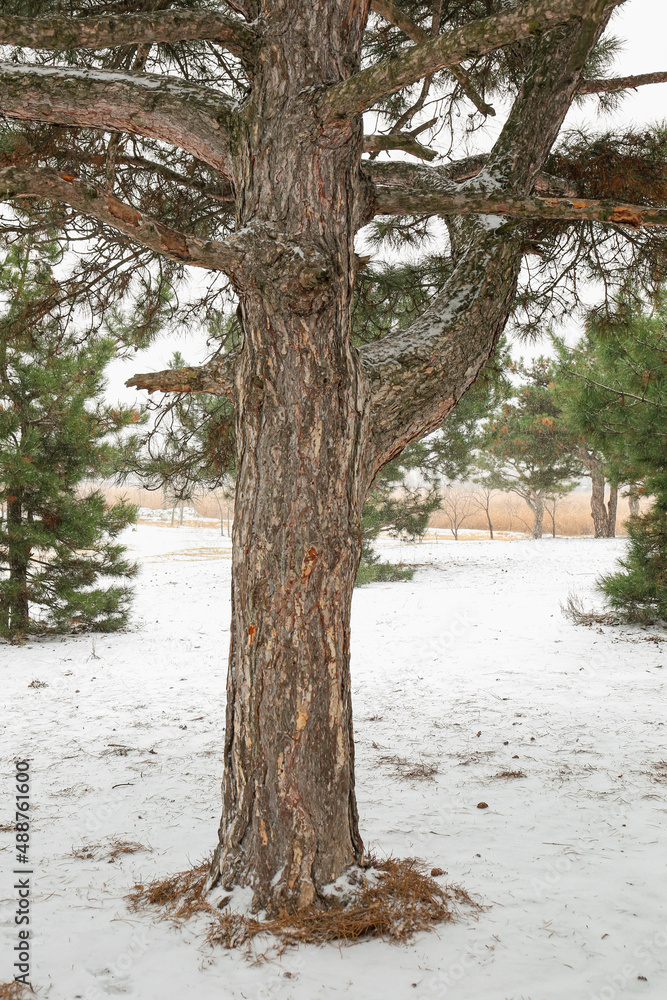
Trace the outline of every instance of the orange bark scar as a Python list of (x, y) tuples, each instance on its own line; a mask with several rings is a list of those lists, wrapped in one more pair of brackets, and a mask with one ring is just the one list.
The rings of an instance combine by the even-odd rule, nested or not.
[(301, 710), (297, 711), (296, 720), (296, 730), (298, 734), (305, 728), (308, 718), (308, 713)]
[(312, 572), (315, 562), (319, 555), (312, 545), (307, 551), (303, 559), (301, 576), (302, 580), (306, 580)]
[(641, 227), (643, 220), (643, 214), (627, 207), (618, 207), (613, 212), (610, 218), (611, 221), (637, 228)]

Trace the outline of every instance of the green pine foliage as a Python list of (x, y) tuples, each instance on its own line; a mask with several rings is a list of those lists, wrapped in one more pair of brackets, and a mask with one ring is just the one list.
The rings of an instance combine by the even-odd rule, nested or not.
[(667, 621), (667, 474), (651, 476), (651, 488), (654, 492), (654, 501), (650, 509), (639, 517), (631, 518), (628, 524), (629, 545), (627, 555), (620, 562), (621, 570), (603, 577), (600, 581), (600, 586), (607, 598), (609, 605), (627, 621), (642, 623), (658, 620)]
[(603, 448), (617, 468), (625, 470), (625, 481), (640, 483), (643, 494), (652, 498), (652, 506), (628, 523), (629, 545), (620, 570), (601, 578), (600, 586), (612, 608), (628, 621), (667, 620), (667, 466), (665, 460), (667, 444), (667, 299), (661, 297), (650, 310), (643, 310), (623, 299), (616, 302), (613, 309), (590, 314), (585, 341), (569, 366), (573, 392), (579, 410), (593, 431), (596, 443)]
[[(427, 469), (428, 448), (424, 441), (417, 441), (405, 448), (401, 454), (379, 471), (367, 495), (361, 522), (363, 536), (362, 555), (356, 581), (358, 586), (373, 582), (389, 582), (411, 579), (415, 568), (380, 562), (372, 544), (384, 529), (397, 537), (402, 536), (413, 540), (425, 534), (431, 514), (441, 505), (437, 484)], [(355, 289), (353, 332), (356, 346), (379, 339), (393, 329), (404, 329), (425, 309), (432, 294), (446, 279), (446, 269), (438, 261), (422, 264), (385, 265), (360, 271)], [(423, 477), (418, 474), (426, 470), (427, 481), (418, 484)], [(411, 473), (417, 473), (417, 483), (411, 482)]]
[(497, 346), (493, 355), (474, 383), (447, 417), (441, 429), (428, 440), (428, 449), (425, 464), (431, 476), (453, 483), (475, 478), (480, 448), (483, 444), (485, 430), (484, 421), (490, 413), (495, 412), (511, 396), (513, 388), (508, 375), (513, 367), (507, 342), (504, 337)]
[(542, 534), (542, 521), (546, 502), (565, 495), (576, 487), (584, 473), (577, 452), (578, 439), (566, 422), (552, 392), (555, 363), (540, 357), (529, 367), (516, 365), (522, 379), (510, 396), (484, 423), (480, 446), (476, 459), (478, 481), (491, 488), (514, 492), (524, 499), (534, 514), (533, 536), (539, 538)]
[(26, 244), (14, 244), (0, 259), (0, 294), (4, 303), (0, 312), (0, 506), (6, 515), (0, 522), (0, 636), (16, 639), (28, 634), (88, 629), (111, 632), (126, 625), (131, 593), (127, 580), (136, 572), (116, 540), (121, 530), (136, 519), (136, 509), (124, 501), (108, 508), (100, 491), (85, 489), (86, 479), (113, 474), (120, 464), (130, 462), (135, 443), (132, 438), (120, 439), (123, 430), (141, 419), (135, 410), (103, 405), (104, 369), (116, 352), (114, 337), (88, 332), (84, 338), (52, 306), (57, 285), (53, 271), (56, 252), (43, 243), (38, 252)]
[(437, 484), (432, 482), (426, 485), (410, 485), (410, 473), (423, 470), (425, 466), (427, 449), (423, 442), (416, 442), (405, 449), (399, 457), (388, 463), (380, 470), (369, 491), (362, 514), (362, 531), (363, 535), (362, 556), (355, 584), (360, 585), (371, 582), (384, 582), (411, 579), (415, 569), (400, 564), (380, 563), (372, 545), (383, 529), (397, 537), (402, 536), (414, 541), (425, 533), (431, 514), (440, 507), (440, 498)]
[[(156, 418), (147, 439), (147, 448), (142, 460), (129, 471), (138, 476), (148, 489), (163, 489), (179, 502), (191, 500), (200, 486), (212, 491), (222, 486), (229, 489), (235, 478), (235, 431), (233, 407), (227, 399), (216, 395), (203, 393), (199, 394), (178, 394), (156, 407)], [(169, 368), (185, 367), (187, 362), (178, 350), (172, 357)]]

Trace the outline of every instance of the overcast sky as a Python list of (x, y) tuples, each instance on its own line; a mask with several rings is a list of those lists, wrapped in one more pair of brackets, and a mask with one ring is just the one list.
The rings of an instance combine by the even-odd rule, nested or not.
[[(612, 19), (609, 31), (624, 40), (624, 47), (610, 75), (626, 75), (667, 69), (667, 54), (665, 42), (667, 35), (667, 0), (628, 0)], [(667, 120), (667, 83), (640, 88), (626, 97), (619, 110), (613, 115), (602, 118), (596, 114), (596, 100), (592, 97), (582, 109), (573, 109), (566, 122), (566, 127), (589, 127), (597, 132), (609, 127), (615, 129)], [(200, 331), (194, 331), (186, 338), (163, 337), (147, 351), (141, 352), (129, 361), (115, 363), (110, 367), (107, 397), (130, 403), (138, 397), (135, 391), (125, 389), (123, 384), (133, 373), (165, 369), (173, 352), (178, 347), (191, 365), (201, 363), (206, 357), (205, 338)], [(139, 393), (139, 398), (145, 399), (146, 393)]]

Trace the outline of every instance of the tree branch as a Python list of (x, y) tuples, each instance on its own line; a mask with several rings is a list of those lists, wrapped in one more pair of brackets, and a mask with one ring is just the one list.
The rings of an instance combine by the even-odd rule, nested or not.
[(242, 252), (229, 244), (217, 241), (205, 241), (194, 238), (147, 217), (131, 206), (68, 175), (61, 175), (51, 169), (7, 167), (0, 170), (0, 200), (11, 200), (30, 198), (41, 199), (67, 204), (77, 211), (117, 230), (139, 244), (173, 261), (228, 273), (237, 266), (242, 258)]
[(439, 154), (418, 142), (416, 138), (409, 133), (398, 133), (364, 135), (363, 149), (366, 153), (395, 150), (401, 150), (409, 154), (428, 161), (434, 160)]
[[(116, 157), (116, 166), (126, 166), (151, 172), (175, 184), (198, 193), (224, 206), (230, 212), (234, 212), (236, 201), (231, 184), (224, 178), (220, 178), (220, 183), (214, 188), (192, 177), (182, 175), (160, 163), (143, 157), (122, 154)], [(90, 158), (87, 162), (93, 162)]]
[(484, 167), (488, 160), (488, 154), (479, 154), (429, 168), (397, 160), (380, 162), (370, 161), (363, 161), (363, 169), (376, 185), (415, 189), (436, 190), (443, 190), (442, 185), (453, 181), (460, 182), (476, 176)]
[(233, 401), (235, 394), (235, 370), (237, 359), (237, 353), (231, 353), (222, 359), (212, 361), (201, 367), (186, 367), (136, 375), (126, 381), (125, 386), (147, 390), (149, 394), (156, 391), (169, 392), (205, 393), (224, 396)]
[(0, 113), (17, 120), (46, 122), (52, 124), (92, 127), (155, 138), (192, 153), (227, 176), (232, 172), (228, 138), (235, 113), (235, 103), (223, 94), (173, 78), (147, 75), (136, 75), (76, 69), (0, 64)]
[(251, 57), (255, 39), (254, 30), (238, 19), (209, 11), (164, 10), (150, 13), (136, 13), (90, 17), (55, 17), (33, 18), (0, 15), (0, 43), (37, 49), (64, 51), (75, 49), (100, 49), (134, 44), (202, 40), (218, 42), (245, 62)]
[(566, 369), (567, 373), (584, 381), (589, 385), (593, 385), (619, 397), (624, 398), (632, 399), (638, 402), (652, 405), (657, 408), (665, 408), (664, 404), (658, 403), (644, 396), (640, 397), (621, 389), (616, 389), (612, 387), (594, 380), (582, 373), (580, 373), (573, 369)]
[(541, 197), (516, 195), (512, 192), (488, 192), (468, 187), (456, 190), (431, 192), (420, 189), (375, 186), (375, 214), (400, 215), (441, 215), (458, 216), (474, 214), (511, 217), (521, 220), (594, 221), (638, 228), (667, 226), (667, 209), (602, 200), (583, 199), (568, 197)]
[[(524, 249), (520, 231), (473, 217), (463, 221), (450, 220), (458, 248), (454, 271), (424, 312), (407, 330), (398, 330), (360, 350), (360, 358), (372, 389), (373, 469), (377, 469), (401, 451), (410, 441), (438, 427), (477, 377), (504, 328), (514, 302)], [(441, 168), (390, 164), (395, 176), (405, 187), (408, 174), (432, 179), (428, 196), (456, 204), (456, 198), (474, 196), (478, 209), (485, 199), (496, 196), (496, 215), (500, 210), (500, 194), (511, 192), (502, 204), (508, 209), (514, 199), (535, 199), (532, 193), (581, 81), (585, 59), (608, 21), (605, 0), (593, 0), (587, 4), (566, 4), (584, 15), (558, 32), (545, 31), (534, 47), (531, 66), (502, 131), (478, 178), (457, 189)], [(553, 4), (524, 4), (521, 9), (524, 16), (527, 8), (554, 11)], [(552, 200), (557, 208), (559, 199), (538, 199), (540, 211)]]
[(667, 72), (663, 71), (608, 79), (601, 78), (583, 81), (577, 93), (583, 95), (619, 91), (627, 89), (635, 89), (641, 86), (667, 82)]
[[(478, 57), (521, 39), (533, 36), (565, 24), (574, 19), (587, 17), (591, 6), (591, 0), (529, 0), (521, 6), (472, 22), (438, 37), (407, 48), (397, 55), (359, 72), (347, 80), (328, 88), (319, 100), (319, 111), (324, 121), (358, 114), (369, 108), (379, 100), (426, 76), (459, 64), (466, 59)], [(607, 7), (617, 6), (625, 0), (609, 0)]]
[[(371, 5), (372, 9), (401, 30), (413, 41), (420, 43), (428, 41), (431, 37), (428, 33), (409, 18), (389, 0), (372, 0)], [(449, 67), (449, 70), (459, 84), (466, 95), (484, 116), (495, 116), (495, 110), (485, 102), (472, 83), (463, 67), (459, 65)]]
[(391, 24), (398, 28), (409, 38), (415, 42), (419, 43), (424, 42), (430, 39), (429, 33), (418, 25), (390, 0), (371, 0), (370, 6), (373, 11), (379, 14)]

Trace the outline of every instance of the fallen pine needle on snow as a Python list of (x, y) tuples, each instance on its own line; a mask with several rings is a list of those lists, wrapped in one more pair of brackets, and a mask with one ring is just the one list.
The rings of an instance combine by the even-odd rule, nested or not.
[[(375, 937), (395, 943), (407, 943), (417, 932), (434, 930), (437, 924), (454, 921), (463, 911), (468, 918), (483, 909), (462, 887), (454, 885), (439, 885), (417, 858), (383, 860), (372, 859), (368, 869), (352, 873), (347, 880), (339, 879), (335, 889), (308, 907), (294, 911), (282, 910), (264, 917), (222, 910), (234, 896), (225, 896), (217, 906), (206, 897), (206, 883), (211, 861), (207, 859), (185, 872), (144, 884), (137, 884), (129, 897), (131, 907), (136, 910), (148, 907), (162, 907), (164, 916), (178, 923), (203, 914), (210, 919), (206, 939), (209, 944), (231, 949), (247, 946), (248, 954), (256, 957), (250, 945), (260, 936), (274, 938), (278, 955), (286, 948), (300, 944), (324, 944), (331, 941), (350, 943)], [(439, 874), (446, 874), (440, 869), (432, 869)]]

